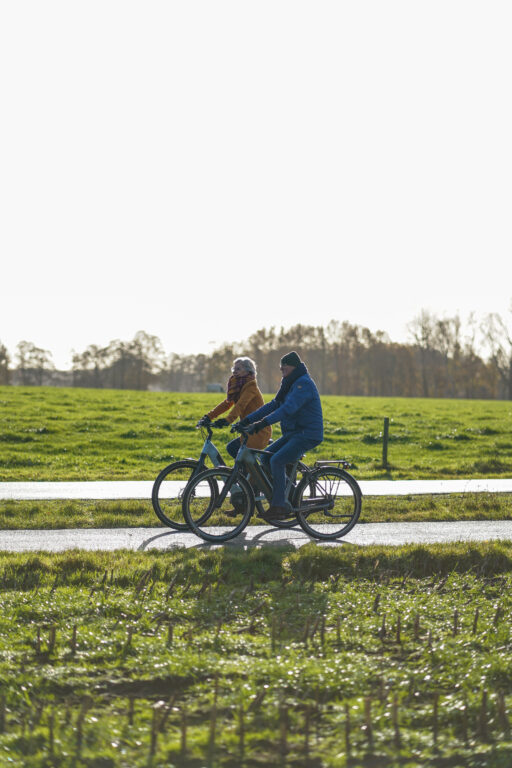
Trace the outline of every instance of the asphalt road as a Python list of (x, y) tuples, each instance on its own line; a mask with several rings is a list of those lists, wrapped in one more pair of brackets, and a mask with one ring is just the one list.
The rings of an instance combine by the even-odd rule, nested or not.
[[(171, 550), (182, 547), (188, 548), (192, 547), (209, 548), (216, 545), (207, 544), (191, 533), (179, 533), (159, 527), (151, 528), (29, 530), (0, 531), (0, 550), (17, 552), (40, 551), (60, 552), (72, 549), (93, 550), (106, 550), (127, 549), (137, 551), (146, 551), (150, 549)], [(505, 521), (369, 523), (359, 523), (345, 538), (331, 542), (317, 542), (323, 546), (342, 546), (347, 543), (360, 546), (377, 544), (397, 546), (410, 543), (424, 543), (495, 540), (512, 540), (512, 521)], [(297, 548), (312, 540), (299, 529), (279, 530), (269, 526), (248, 526), (242, 534), (224, 546), (247, 548), (287, 544)]]

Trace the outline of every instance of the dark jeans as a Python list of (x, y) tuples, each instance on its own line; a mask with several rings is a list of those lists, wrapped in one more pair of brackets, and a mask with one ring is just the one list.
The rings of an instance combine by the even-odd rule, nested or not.
[(320, 444), (321, 441), (307, 438), (302, 434), (297, 432), (293, 432), (283, 436), (275, 442), (266, 447), (265, 451), (274, 455), (269, 460), (273, 481), (273, 488), (272, 505), (284, 507), (286, 503), (285, 497), (286, 479), (286, 465), (294, 462), (309, 450)]

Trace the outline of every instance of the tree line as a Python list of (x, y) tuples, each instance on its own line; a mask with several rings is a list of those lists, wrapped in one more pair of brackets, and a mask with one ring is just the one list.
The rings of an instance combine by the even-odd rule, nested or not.
[(91, 345), (81, 352), (73, 352), (71, 371), (56, 371), (50, 352), (23, 340), (17, 345), (14, 367), (4, 344), (0, 343), (0, 384), (35, 385), (61, 385), (83, 387), (197, 392), (225, 385), (234, 358), (246, 354), (257, 362), (259, 386), (265, 392), (275, 392), (280, 382), (279, 359), (294, 348), (305, 361), (322, 394), (377, 396), (479, 398), (488, 399), (512, 399), (512, 333), (505, 320), (498, 314), (491, 314), (479, 321), (473, 315), (464, 323), (458, 315), (442, 318), (424, 310), (408, 324), (410, 342), (397, 344), (383, 331), (373, 332), (364, 326), (333, 320), (326, 326), (295, 325), (287, 329), (260, 329), (244, 341), (224, 344), (208, 354), (186, 355), (166, 354), (158, 337), (140, 330), (131, 341), (114, 340), (104, 347)]

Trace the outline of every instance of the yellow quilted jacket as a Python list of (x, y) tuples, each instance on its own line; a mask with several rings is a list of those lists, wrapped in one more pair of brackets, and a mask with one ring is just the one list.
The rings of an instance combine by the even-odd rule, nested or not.
[[(255, 379), (253, 379), (245, 384), (241, 390), (239, 398), (236, 403), (226, 400), (223, 401), (207, 414), (212, 421), (222, 414), (231, 409), (230, 413), (225, 417), (230, 424), (241, 419), (253, 412), (263, 405), (264, 401)], [(249, 437), (247, 445), (251, 448), (264, 449), (268, 444), (272, 434), (272, 429), (270, 426), (265, 428), (258, 433)]]

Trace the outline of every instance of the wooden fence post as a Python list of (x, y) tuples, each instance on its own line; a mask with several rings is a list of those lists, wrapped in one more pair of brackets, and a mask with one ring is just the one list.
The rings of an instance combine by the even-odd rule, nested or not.
[(388, 468), (388, 450), (389, 428), (389, 417), (385, 417), (384, 420), (383, 436), (382, 459), (382, 464), (384, 468)]

